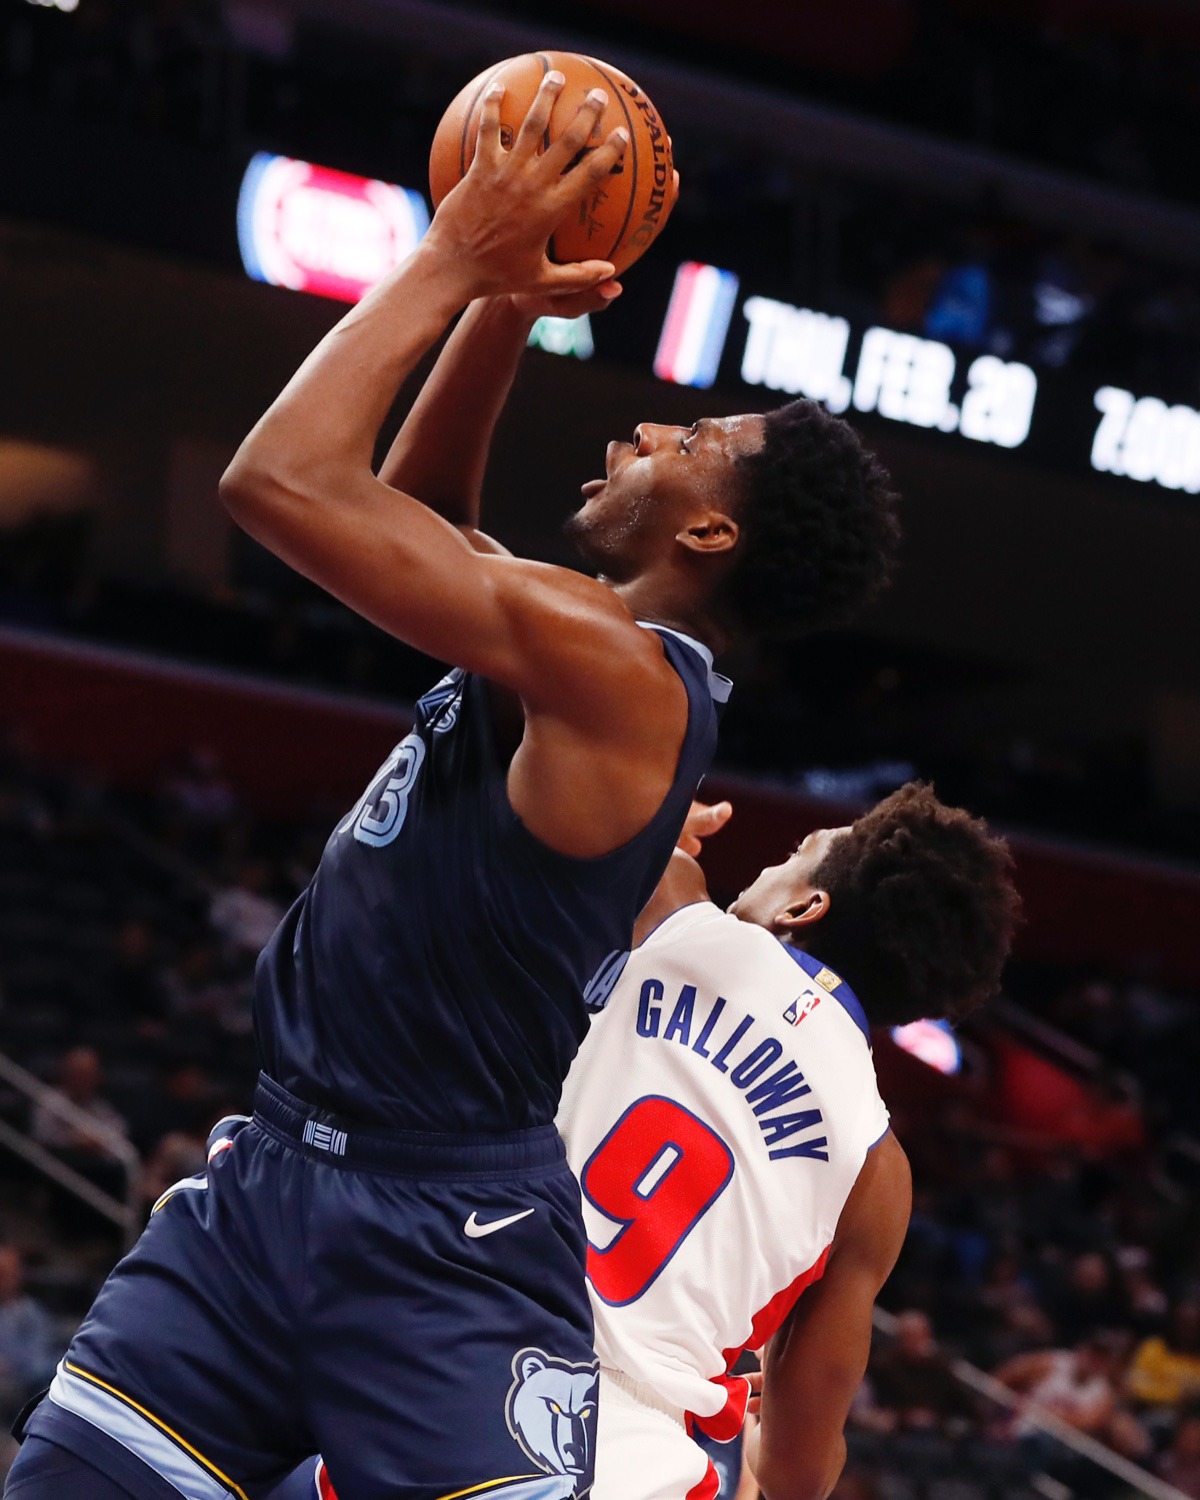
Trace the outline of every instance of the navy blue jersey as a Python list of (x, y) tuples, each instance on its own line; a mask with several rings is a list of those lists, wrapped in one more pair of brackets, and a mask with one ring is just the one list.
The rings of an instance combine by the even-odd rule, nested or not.
[(504, 1132), (552, 1123), (566, 1072), (586, 1029), (587, 1010), (602, 1007), (625, 962), (635, 919), (660, 877), (716, 743), (716, 705), (729, 686), (712, 672), (709, 652), (677, 633), (659, 629), (667, 657), (688, 690), (688, 723), (672, 787), (653, 819), (636, 837), (608, 855), (584, 860), (553, 851), (529, 832), (510, 806), (506, 786), (509, 757), (496, 744), (487, 682), (456, 668), (419, 702), (415, 728), (393, 751), (362, 798), (332, 834), (313, 878), (261, 955), (256, 973), (256, 1024), (263, 1070), (288, 1090), (313, 1105), (374, 1125), (425, 1131)]

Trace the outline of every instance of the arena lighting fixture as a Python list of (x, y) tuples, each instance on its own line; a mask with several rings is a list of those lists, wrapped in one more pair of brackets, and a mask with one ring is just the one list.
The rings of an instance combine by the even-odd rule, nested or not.
[(962, 1065), (962, 1053), (960, 1045), (947, 1021), (926, 1019), (891, 1028), (891, 1036), (896, 1045), (927, 1065), (944, 1074), (950, 1075), (958, 1072)]
[(421, 193), (282, 156), (260, 153), (251, 159), (240, 189), (237, 220), (239, 247), (247, 274), (261, 281), (349, 302), (357, 302), (367, 290), (411, 253), (429, 227), (429, 213)]
[(655, 374), (661, 379), (700, 388), (711, 387), (716, 378), (738, 292), (739, 281), (735, 274), (704, 263), (686, 262), (678, 268), (654, 363)]

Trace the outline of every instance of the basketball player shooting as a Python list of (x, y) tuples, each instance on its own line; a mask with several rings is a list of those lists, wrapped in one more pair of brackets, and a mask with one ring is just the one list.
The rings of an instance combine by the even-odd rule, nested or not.
[[(844, 622), (884, 583), (896, 536), (891, 488), (849, 428), (808, 404), (678, 428), (643, 425), (632, 443), (615, 442), (571, 529), (600, 579), (507, 556), (477, 531), (477, 491), (491, 434), (538, 300), (554, 294), (604, 297), (611, 264), (551, 265), (545, 249), (554, 226), (616, 165), (626, 145), (619, 132), (582, 156), (604, 101), (594, 93), (555, 142), (538, 153), (562, 76), (550, 71), (509, 150), (498, 127), (500, 92), (488, 91), (471, 169), (440, 206), (424, 243), (323, 340), (243, 444), (221, 487), (232, 514), (255, 538), (371, 621), (455, 668), (419, 702), (415, 726), (331, 836), (315, 876), (259, 959), (255, 1018), (262, 1067), (253, 1120), (225, 1120), (212, 1133), (208, 1171), (165, 1194), (138, 1244), (108, 1278), (44, 1399), (25, 1421), (26, 1441), (9, 1478), (24, 1500), (113, 1500), (117, 1496), (254, 1500), (310, 1453), (322, 1451), (344, 1500), (443, 1500), (466, 1493), (516, 1500), (566, 1500), (592, 1487), (597, 1383), (578, 1191), (552, 1120), (590, 1008), (602, 1007), (627, 958), (635, 917), (657, 884), (714, 748), (720, 680), (712, 656), (739, 637), (789, 635)], [(371, 472), (374, 441), (401, 383), (454, 317), (468, 306), (381, 477)]]

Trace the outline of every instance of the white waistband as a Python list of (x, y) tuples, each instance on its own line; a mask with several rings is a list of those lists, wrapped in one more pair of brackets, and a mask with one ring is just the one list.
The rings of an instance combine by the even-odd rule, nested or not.
[(622, 1371), (601, 1365), (600, 1373), (602, 1382), (608, 1383), (640, 1405), (660, 1413), (682, 1428), (686, 1428), (686, 1414), (684, 1409), (668, 1402), (648, 1383), (638, 1381)]

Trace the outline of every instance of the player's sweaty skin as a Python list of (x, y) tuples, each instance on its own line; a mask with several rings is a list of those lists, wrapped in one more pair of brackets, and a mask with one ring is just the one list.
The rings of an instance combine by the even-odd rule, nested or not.
[[(657, 811), (672, 782), (687, 723), (687, 693), (654, 634), (637, 627), (638, 618), (676, 626), (719, 650), (725, 637), (710, 600), (738, 542), (737, 521), (715, 504), (715, 472), (762, 442), (761, 418), (744, 418), (691, 431), (643, 426), (634, 445), (623, 445), (604, 494), (581, 512), (581, 531), (612, 586), (564, 569), (512, 557), (474, 535), (473, 518), (445, 519), (447, 495), (471, 493), (480, 477), (493, 423), (507, 391), (521, 330), (548, 298), (610, 299), (611, 264), (552, 265), (544, 251), (554, 224), (616, 164), (627, 143), (621, 130), (565, 171), (592, 131), (602, 100), (591, 96), (571, 126), (540, 156), (538, 149), (562, 76), (548, 75), (510, 152), (500, 145), (497, 92), (485, 98), (477, 153), (464, 181), (444, 200), (420, 249), (348, 314), (316, 349), (240, 448), (222, 483), (222, 496), (240, 525), (293, 566), (378, 625), (423, 651), (488, 678), (508, 700), (514, 746), (507, 787), (513, 807), (532, 832), (558, 851), (583, 858), (606, 854), (642, 831)], [(494, 301), (470, 310), (451, 343), (453, 356), (441, 382), (431, 381), (407, 425), (409, 437), (376, 478), (370, 469), (374, 442), (401, 383), (455, 315), (475, 299)], [(446, 461), (458, 438), (463, 455), (453, 479), (434, 480), (431, 453)], [(478, 394), (456, 357), (470, 339)], [(448, 416), (447, 387), (465, 398), (461, 415)], [(479, 376), (496, 357), (500, 376)]]

